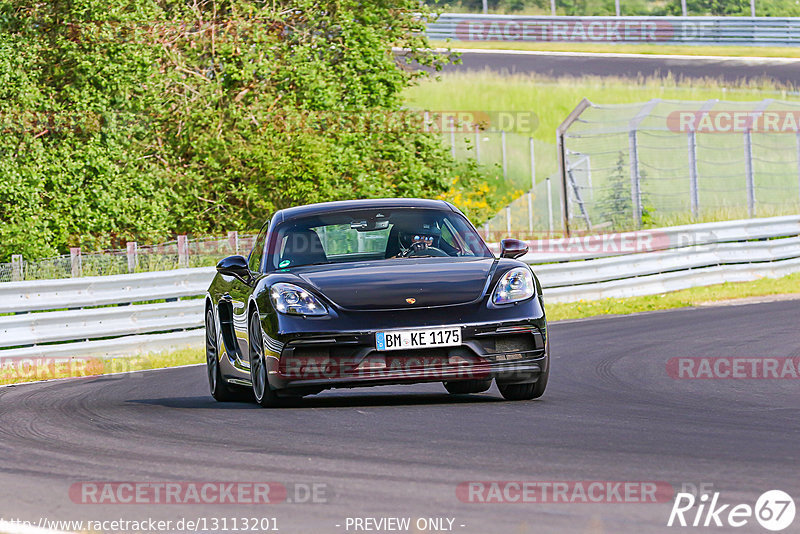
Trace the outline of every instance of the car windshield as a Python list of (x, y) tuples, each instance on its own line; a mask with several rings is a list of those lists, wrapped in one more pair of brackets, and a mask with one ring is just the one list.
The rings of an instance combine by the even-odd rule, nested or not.
[(451, 211), (413, 208), (394, 208), (352, 211), (332, 212), (310, 217), (289, 220), (278, 227), (267, 265), (269, 270), (290, 268), (298, 266), (363, 261), (374, 261), (398, 258), (439, 257), (443, 258), (462, 257), (493, 257), (480, 237), (462, 215)]

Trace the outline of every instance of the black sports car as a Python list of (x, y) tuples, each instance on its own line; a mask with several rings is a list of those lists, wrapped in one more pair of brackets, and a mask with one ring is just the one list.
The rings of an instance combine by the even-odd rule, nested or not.
[(439, 381), (453, 395), (487, 391), (494, 378), (503, 397), (516, 400), (539, 398), (545, 392), (549, 371), (549, 346), (540, 284), (528, 266), (515, 259), (528, 252), (525, 243), (510, 238), (502, 241), (500, 258), (495, 258), (470, 222), (455, 206), (443, 201), (412, 199), (385, 199), (332, 202), (279, 210), (262, 228), (248, 259), (234, 255), (220, 261), (206, 298), (206, 342), (208, 374), (212, 397), (222, 402), (252, 395), (263, 406), (279, 405), (282, 397), (296, 397), (336, 388)]

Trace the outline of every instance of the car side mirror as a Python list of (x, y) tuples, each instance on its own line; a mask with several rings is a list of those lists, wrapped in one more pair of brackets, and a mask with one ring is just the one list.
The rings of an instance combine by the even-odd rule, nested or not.
[(250, 276), (250, 271), (247, 263), (247, 259), (240, 255), (235, 255), (224, 258), (218, 262), (216, 268), (218, 273), (228, 276), (233, 276), (247, 280)]
[(529, 249), (527, 244), (520, 240), (509, 238), (501, 240), (501, 257), (515, 259), (525, 255)]

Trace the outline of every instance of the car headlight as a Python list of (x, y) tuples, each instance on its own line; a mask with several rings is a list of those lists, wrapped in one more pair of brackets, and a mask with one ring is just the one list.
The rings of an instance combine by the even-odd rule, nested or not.
[(275, 309), (279, 312), (294, 315), (310, 315), (314, 316), (325, 315), (328, 313), (326, 307), (313, 295), (308, 291), (298, 286), (287, 283), (276, 283), (270, 289), (270, 298)]
[(532, 273), (528, 268), (522, 267), (518, 267), (510, 270), (502, 276), (493, 293), (492, 300), (494, 304), (505, 304), (522, 301), (530, 298), (536, 294), (535, 286)]

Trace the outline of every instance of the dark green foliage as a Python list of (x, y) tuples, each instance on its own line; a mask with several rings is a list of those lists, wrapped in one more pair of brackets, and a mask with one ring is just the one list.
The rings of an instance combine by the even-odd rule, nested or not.
[(401, 91), (420, 74), (398, 67), (390, 47), (408, 47), (407, 59), (436, 67), (447, 60), (424, 51), (423, 21), (413, 15), (420, 10), (417, 0), (349, 0), (274, 2), (243, 0), (199, 0), (191, 3), (166, 0), (50, 0), (46, 2), (0, 0), (0, 156), (0, 261), (17, 252), (30, 259), (62, 252), (69, 246), (93, 248), (119, 245), (125, 240), (160, 241), (175, 233), (207, 233), (257, 228), (273, 210), (296, 204), (340, 199), (388, 196), (438, 196), (449, 189), (456, 175), (462, 187), (474, 187), (481, 179), (474, 165), (454, 163), (437, 138), (412, 124), (397, 125)]

